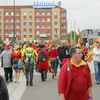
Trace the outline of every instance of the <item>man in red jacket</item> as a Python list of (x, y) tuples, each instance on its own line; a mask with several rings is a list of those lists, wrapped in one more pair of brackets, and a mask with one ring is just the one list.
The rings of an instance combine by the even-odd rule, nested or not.
[(82, 52), (81, 48), (77, 47), (74, 47), (70, 50), (71, 58), (70, 62), (68, 62), (62, 66), (59, 77), (58, 84), (58, 91), (60, 96), (60, 100), (88, 100), (90, 97), (90, 100), (92, 100), (92, 83), (91, 79), (90, 70), (88, 66), (82, 59)]

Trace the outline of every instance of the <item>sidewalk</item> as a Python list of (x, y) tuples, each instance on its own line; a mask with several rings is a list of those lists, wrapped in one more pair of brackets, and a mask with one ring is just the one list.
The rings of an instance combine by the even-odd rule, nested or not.
[[(13, 83), (15, 82), (9, 83), (7, 85), (8, 89), (10, 98), (10, 100), (20, 100), (26, 88), (25, 79), (25, 75), (24, 77), (23, 73), (21, 73), (20, 78), (18, 83)], [(2, 75), (4, 75), (3, 68), (0, 67), (0, 75), (4, 76)]]

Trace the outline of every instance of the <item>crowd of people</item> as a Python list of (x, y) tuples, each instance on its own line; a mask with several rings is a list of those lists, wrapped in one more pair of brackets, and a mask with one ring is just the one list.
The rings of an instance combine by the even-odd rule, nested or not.
[[(26, 81), (26, 86), (31, 85), (29, 86), (33, 86), (33, 76), (34, 70), (35, 70), (41, 74), (41, 80), (42, 82), (46, 81), (47, 77), (47, 73), (50, 72), (52, 76), (53, 80), (54, 79), (57, 77), (58, 69), (59, 67), (61, 69), (58, 81), (58, 91), (62, 100), (89, 100), (86, 98), (90, 98), (90, 100), (92, 100), (92, 89), (91, 91), (92, 84), (89, 66), (88, 66), (87, 62), (92, 60), (93, 57), (94, 61), (95, 71), (95, 75), (96, 83), (99, 84), (100, 82), (100, 38), (97, 38), (96, 41), (96, 46), (92, 49), (92, 53), (91, 52), (91, 48), (87, 48), (86, 44), (84, 43), (81, 44), (81, 47), (79, 47), (77, 43), (73, 42), (71, 42), (69, 43), (68, 41), (64, 42), (55, 41), (54, 43), (53, 41), (42, 43), (36, 43), (26, 42), (22, 44), (10, 45), (12, 44), (6, 44), (4, 45), (4, 49), (0, 55), (1, 59), (1, 67), (5, 68), (4, 69), (4, 74), (6, 83), (13, 82), (17, 83), (19, 80), (21, 71), (25, 75)], [(78, 86), (79, 86), (79, 88), (75, 88)], [(13, 74), (14, 71), (14, 76)], [(82, 98), (84, 99), (79, 99)], [(80, 96), (79, 94), (80, 92)]]

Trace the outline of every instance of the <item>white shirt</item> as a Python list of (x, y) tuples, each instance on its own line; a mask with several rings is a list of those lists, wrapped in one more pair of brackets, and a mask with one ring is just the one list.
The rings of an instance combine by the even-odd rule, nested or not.
[(93, 60), (99, 62), (100, 62), (100, 48), (95, 47), (93, 50)]

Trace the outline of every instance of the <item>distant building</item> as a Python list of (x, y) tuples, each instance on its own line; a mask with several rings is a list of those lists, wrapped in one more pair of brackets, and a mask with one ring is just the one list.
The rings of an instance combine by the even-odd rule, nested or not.
[(86, 42), (90, 43), (94, 41), (95, 37), (100, 36), (100, 29), (86, 29), (81, 31), (81, 36), (85, 42)]
[(40, 7), (38, 8), (30, 6), (0, 6), (0, 37), (1, 37), (3, 41), (12, 40), (15, 34), (16, 40), (22, 40), (20, 41), (29, 40), (38, 40), (36, 41), (45, 40), (54, 40), (58, 38), (61, 39), (66, 40), (67, 36), (67, 22), (66, 13), (66, 9), (62, 8), (58, 6), (53, 7), (49, 8), (44, 8)]

